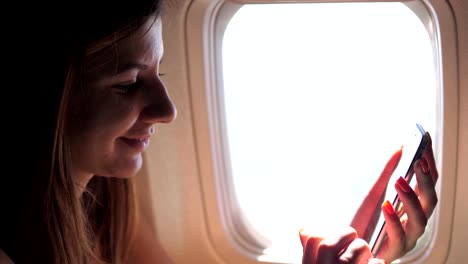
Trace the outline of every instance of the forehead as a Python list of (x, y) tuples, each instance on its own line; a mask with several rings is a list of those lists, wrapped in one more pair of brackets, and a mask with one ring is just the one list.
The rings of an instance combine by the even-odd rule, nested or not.
[(99, 51), (87, 56), (85, 69), (86, 75), (91, 78), (104, 77), (118, 73), (120, 68), (131, 63), (136, 63), (145, 64), (149, 66), (155, 64), (159, 63), (163, 55), (163, 46), (161, 22), (159, 18), (157, 19), (150, 19), (136, 31), (124, 38), (107, 46)]
[(149, 63), (155, 60), (159, 61), (161, 59), (163, 51), (163, 44), (161, 28), (161, 23), (160, 19), (155, 20), (151, 19), (141, 27), (133, 34), (128, 37), (123, 39), (117, 43), (117, 55), (121, 60), (132, 59), (136, 59), (145, 61)]

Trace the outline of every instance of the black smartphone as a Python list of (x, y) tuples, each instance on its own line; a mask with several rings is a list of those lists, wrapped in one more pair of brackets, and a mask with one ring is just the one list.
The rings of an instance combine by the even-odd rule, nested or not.
[[(416, 124), (416, 126), (408, 141), (403, 146), (402, 156), (396, 170), (391, 177), (390, 183), (395, 182), (400, 176), (404, 177), (411, 187), (414, 188), (416, 184), (416, 180), (414, 176), (414, 171), (413, 166), (416, 161), (421, 158), (429, 142), (429, 135), (420, 124)], [(381, 214), (375, 230), (369, 243), (373, 255), (376, 256), (387, 236), (385, 229), (385, 221), (382, 212)], [(389, 184), (386, 193), (386, 197), (394, 197), (392, 204), (400, 218), (405, 213), (403, 205), (397, 194), (393, 184)]]

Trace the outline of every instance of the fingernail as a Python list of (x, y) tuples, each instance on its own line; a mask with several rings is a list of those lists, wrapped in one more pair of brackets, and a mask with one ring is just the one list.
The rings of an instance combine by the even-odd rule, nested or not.
[(421, 158), (419, 161), (419, 163), (423, 172), (423, 173), (427, 174), (429, 171), (428, 164), (426, 160), (427, 159)]
[(307, 239), (307, 236), (302, 233), (304, 229), (305, 228), (301, 228), (299, 231), (299, 235), (301, 242), (302, 246), (304, 247), (306, 243)]
[(382, 206), (385, 211), (389, 214), (392, 215), (396, 215), (394, 211), (393, 210), (393, 206), (391, 204), (387, 199), (383, 204)]
[(410, 193), (411, 192), (411, 188), (408, 184), (406, 180), (400, 176), (398, 180), (397, 179), (396, 183), (401, 190), (406, 193)]

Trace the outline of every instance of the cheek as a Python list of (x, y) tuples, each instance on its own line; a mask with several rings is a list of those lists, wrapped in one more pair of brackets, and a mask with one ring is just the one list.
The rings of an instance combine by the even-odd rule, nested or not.
[(128, 151), (123, 144), (119, 141), (119, 137), (125, 136), (128, 131), (134, 124), (138, 116), (133, 106), (124, 104), (100, 104), (99, 107), (88, 108), (87, 115), (82, 114), (80, 119), (73, 120), (73, 131), (71, 139), (72, 155), (73, 163), (76, 164), (76, 169), (90, 172), (96, 175), (107, 175), (117, 177), (127, 177), (134, 174), (141, 166), (141, 157), (130, 155), (126, 155)]
[(111, 95), (105, 96), (94, 96), (94, 101), (92, 96), (88, 97), (87, 103), (81, 104), (81, 107), (76, 107), (72, 110), (68, 125), (68, 129), (72, 145), (74, 149), (78, 149), (82, 152), (87, 152), (91, 155), (96, 154), (88, 152), (94, 152), (100, 149), (108, 149), (110, 144), (119, 137), (125, 135), (126, 132), (133, 124), (137, 120), (138, 116), (134, 103), (128, 101), (119, 100)]
[(138, 112), (136, 107), (136, 103), (130, 100), (119, 100), (108, 98), (107, 101), (101, 102), (95, 107), (93, 112), (90, 117), (87, 125), (89, 129), (94, 131), (95, 135), (98, 135), (108, 137), (117, 137), (121, 136), (135, 123), (138, 118)]

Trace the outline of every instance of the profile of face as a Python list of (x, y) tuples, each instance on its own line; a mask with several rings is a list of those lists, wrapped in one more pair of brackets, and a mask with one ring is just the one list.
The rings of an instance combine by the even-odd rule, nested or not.
[(89, 178), (94, 175), (125, 178), (135, 175), (142, 166), (142, 155), (155, 132), (155, 125), (159, 123), (169, 123), (176, 117), (176, 110), (159, 75), (160, 62), (163, 55), (163, 44), (160, 19), (150, 21), (133, 34), (121, 40), (114, 46), (94, 60), (100, 61), (85, 69), (87, 76), (80, 95), (74, 97), (70, 126), (69, 137), (73, 176)]

